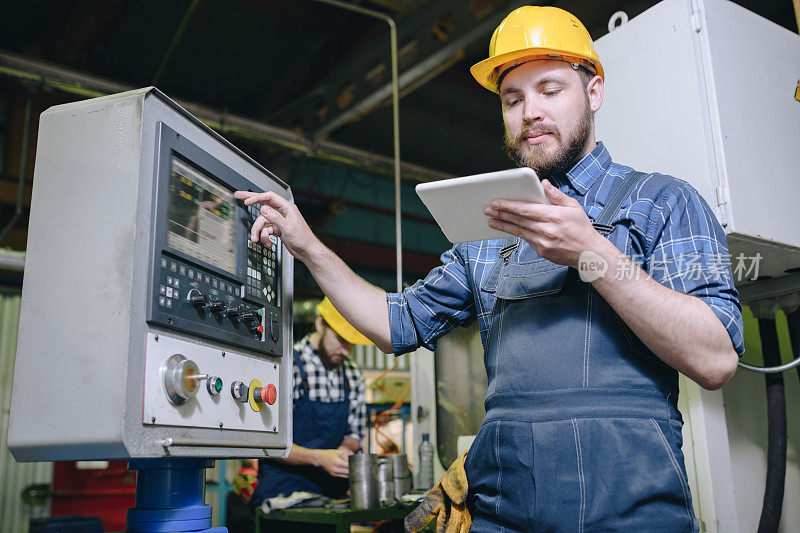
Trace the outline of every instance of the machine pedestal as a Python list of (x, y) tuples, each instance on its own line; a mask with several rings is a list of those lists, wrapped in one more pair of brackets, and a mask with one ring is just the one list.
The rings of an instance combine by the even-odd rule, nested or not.
[(167, 458), (165, 459), (137, 459), (129, 462), (129, 469), (137, 471), (135, 507), (127, 511), (127, 533), (195, 532), (206, 533), (227, 533), (227, 527), (212, 527), (212, 508), (204, 503), (205, 469), (213, 466), (213, 460), (204, 459)]

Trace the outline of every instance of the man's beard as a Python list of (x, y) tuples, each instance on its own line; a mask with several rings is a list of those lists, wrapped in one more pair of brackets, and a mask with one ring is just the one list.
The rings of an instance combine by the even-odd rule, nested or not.
[[(549, 126), (525, 124), (521, 132), (512, 140), (506, 131), (504, 142), (505, 150), (508, 156), (520, 167), (530, 167), (536, 172), (540, 179), (567, 171), (577, 161), (587, 144), (592, 125), (592, 113), (587, 102), (577, 124), (563, 137), (555, 126)], [(550, 133), (560, 141), (554, 153), (549, 154), (542, 144), (529, 145), (523, 137), (525, 133), (543, 131)]]

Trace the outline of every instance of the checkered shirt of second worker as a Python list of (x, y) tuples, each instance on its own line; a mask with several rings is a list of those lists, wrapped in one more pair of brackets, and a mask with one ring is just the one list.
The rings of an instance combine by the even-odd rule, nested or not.
[[(348, 379), (351, 392), (348, 416), (348, 433), (345, 438), (350, 437), (360, 441), (364, 435), (366, 423), (365, 386), (364, 379), (356, 363), (346, 357), (341, 367), (331, 370), (327, 370), (322, 363), (319, 353), (309, 342), (309, 336), (306, 336), (295, 344), (294, 349), (299, 352), (299, 356), (308, 377), (308, 398), (312, 401), (327, 403), (343, 401), (345, 393), (343, 378)], [(300, 390), (302, 382), (299, 369), (293, 365), (294, 388), (294, 400), (299, 399)]]
[[(725, 234), (711, 209), (697, 191), (686, 182), (670, 176), (654, 173), (640, 179), (613, 220), (629, 227), (629, 255), (656, 281), (676, 291), (698, 297), (708, 305), (726, 328), (738, 355), (744, 353), (743, 330), (740, 300), (733, 279)], [(485, 350), (495, 296), (479, 288), (497, 260), (504, 239), (458, 243), (441, 256), (442, 264), (431, 271), (428, 276), (402, 292), (387, 294), (392, 343), (395, 355), (406, 353), (422, 346), (434, 351), (438, 339), (456, 326), (465, 326), (477, 319), (483, 345)], [(631, 168), (613, 162), (603, 143), (598, 142), (596, 147), (565, 173), (551, 177), (551, 183), (579, 202), (592, 220), (596, 218)], [(695, 269), (684, 268), (691, 261)]]

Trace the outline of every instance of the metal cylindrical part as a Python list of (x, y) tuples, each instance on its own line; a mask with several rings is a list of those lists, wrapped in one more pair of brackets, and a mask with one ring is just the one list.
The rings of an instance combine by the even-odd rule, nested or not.
[(394, 503), (394, 476), (393, 463), (391, 457), (379, 457), (377, 467), (377, 483), (378, 503), (382, 506), (387, 506)]
[(394, 495), (396, 500), (400, 501), (403, 495), (412, 489), (412, 480), (411, 473), (409, 468), (406, 454), (392, 454), (394, 481)]
[(370, 509), (379, 507), (377, 487), (377, 457), (373, 454), (360, 453), (349, 456), (349, 474), (351, 497), (351, 508), (356, 509)]

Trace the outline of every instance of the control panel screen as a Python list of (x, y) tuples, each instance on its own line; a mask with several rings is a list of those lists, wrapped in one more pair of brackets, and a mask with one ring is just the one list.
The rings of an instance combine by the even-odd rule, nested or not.
[(170, 162), (168, 227), (167, 234), (167, 244), (175, 249), (230, 273), (235, 273), (235, 201), (232, 192), (217, 184), (207, 175), (173, 155)]

